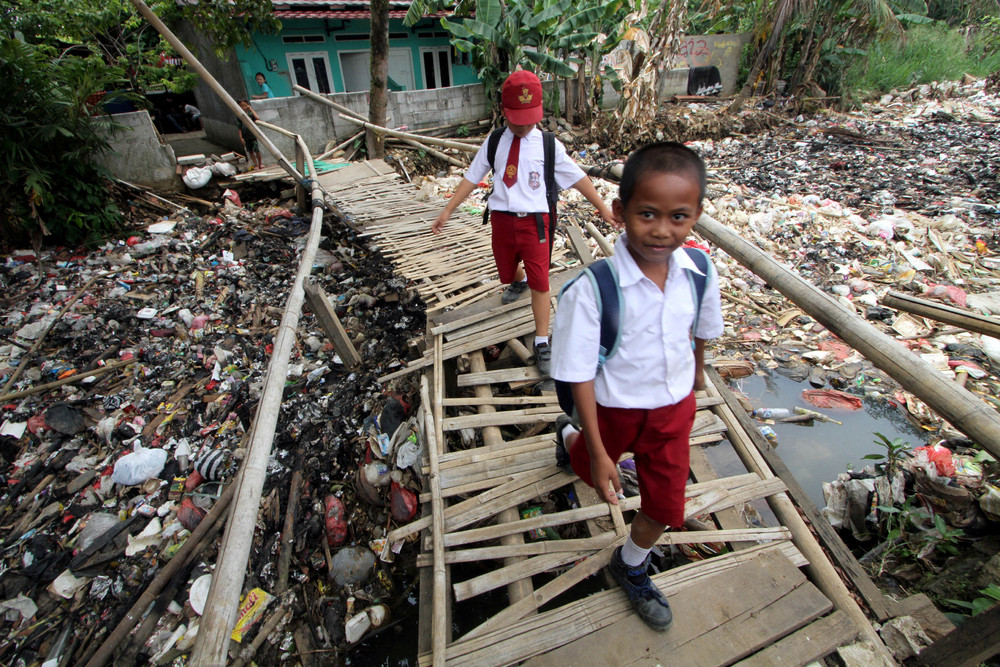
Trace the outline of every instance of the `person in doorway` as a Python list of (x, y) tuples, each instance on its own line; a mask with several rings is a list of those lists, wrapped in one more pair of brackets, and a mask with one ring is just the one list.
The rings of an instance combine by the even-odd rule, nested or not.
[[(723, 333), (718, 276), (706, 256), (703, 273), (682, 246), (701, 214), (706, 182), (705, 167), (698, 155), (682, 145), (668, 142), (647, 145), (634, 152), (625, 163), (618, 197), (612, 204), (614, 219), (626, 229), (617, 242), (611, 260), (621, 294), (620, 342), (615, 353), (600, 366), (600, 309), (592, 282), (578, 279), (562, 294), (554, 322), (552, 377), (570, 384), (581, 431), (565, 414), (556, 421), (556, 453), (559, 464), (568, 465), (605, 500), (615, 505), (623, 497), (616, 462), (625, 451), (633, 452), (642, 502), (625, 544), (615, 550), (610, 565), (611, 574), (627, 594), (641, 619), (653, 629), (665, 631), (674, 619), (668, 601), (647, 574), (651, 550), (667, 526), (678, 528), (684, 524), (685, 487), (689, 474), (689, 437), (696, 410), (694, 391), (703, 387), (704, 342)], [(699, 298), (691, 271), (705, 277)]]
[(185, 115), (192, 130), (201, 130), (202, 127), (200, 119), (201, 113), (198, 108), (191, 104), (185, 104), (184, 109)]
[[(258, 144), (258, 140), (256, 136), (244, 126), (242, 120), (238, 119), (237, 126), (241, 142), (244, 147), (244, 151), (247, 159), (251, 164), (250, 169), (262, 169), (262, 156)], [(244, 99), (240, 99), (238, 103), (241, 109), (255, 122), (260, 121), (259, 117), (252, 108), (248, 100)]]
[(261, 93), (256, 95), (251, 95), (251, 98), (256, 100), (273, 98), (275, 97), (269, 85), (267, 84), (265, 75), (258, 71), (255, 75), (256, 82), (260, 88)]
[[(546, 377), (550, 372), (551, 349), (549, 342), (549, 272), (552, 232), (551, 208), (544, 176), (546, 167), (543, 133), (535, 127), (543, 118), (542, 87), (537, 75), (527, 71), (516, 71), (507, 78), (502, 87), (501, 100), (506, 126), (493, 146), (495, 163), (507, 166), (498, 172), (491, 162), (490, 139), (484, 142), (452, 197), (431, 226), (432, 233), (439, 234), (453, 213), (491, 169), (502, 178), (494, 178), (494, 189), (488, 199), (492, 229), (492, 250), (501, 283), (508, 285), (502, 296), (502, 303), (512, 303), (529, 289), (535, 328), (534, 357), (539, 373)], [(552, 156), (555, 187), (576, 189), (594, 206), (605, 221), (613, 223), (612, 212), (597, 192), (592, 182), (568, 155), (562, 143), (553, 139), (554, 151)]]

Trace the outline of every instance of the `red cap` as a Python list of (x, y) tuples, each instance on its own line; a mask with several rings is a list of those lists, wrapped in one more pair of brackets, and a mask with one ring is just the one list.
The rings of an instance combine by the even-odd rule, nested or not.
[(520, 70), (512, 73), (503, 84), (501, 97), (504, 114), (508, 121), (515, 125), (531, 125), (539, 122), (543, 116), (542, 86), (537, 76), (530, 71)]

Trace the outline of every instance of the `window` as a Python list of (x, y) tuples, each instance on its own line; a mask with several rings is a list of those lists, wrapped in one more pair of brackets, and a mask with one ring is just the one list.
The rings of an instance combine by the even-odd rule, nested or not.
[(296, 43), (321, 43), (325, 42), (325, 37), (322, 35), (286, 35), (282, 37), (283, 43), (289, 44)]
[(332, 82), (330, 76), (330, 69), (327, 54), (322, 52), (314, 53), (291, 53), (287, 55), (289, 69), (296, 84), (316, 93), (326, 94), (332, 92)]
[(426, 89), (449, 87), (452, 86), (450, 47), (431, 47), (420, 49), (424, 80)]

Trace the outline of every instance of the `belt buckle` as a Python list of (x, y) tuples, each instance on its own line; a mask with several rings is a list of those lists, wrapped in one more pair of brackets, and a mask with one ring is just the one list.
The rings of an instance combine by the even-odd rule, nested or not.
[(515, 213), (514, 215), (519, 218), (527, 217), (530, 214), (526, 213)]

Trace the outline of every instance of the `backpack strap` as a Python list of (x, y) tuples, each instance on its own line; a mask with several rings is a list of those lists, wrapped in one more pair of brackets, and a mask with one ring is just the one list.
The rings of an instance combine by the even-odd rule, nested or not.
[(549, 220), (549, 248), (551, 256), (556, 228), (556, 217), (557, 203), (559, 194), (555, 179), (555, 136), (553, 132), (543, 131), (543, 147), (544, 179), (546, 190), (546, 199), (548, 204)]
[[(585, 275), (589, 280), (593, 289), (599, 315), (600, 327), (597, 371), (599, 372), (608, 359), (616, 353), (621, 339), (620, 324), (624, 305), (617, 273), (611, 260), (607, 258), (595, 262), (582, 270), (561, 288), (559, 298), (574, 283)], [(575, 409), (570, 384), (556, 380), (555, 385), (559, 403), (564, 412), (575, 417)]]
[(691, 289), (693, 301), (695, 308), (691, 331), (692, 345), (694, 345), (694, 336), (699, 324), (700, 312), (709, 274), (711, 270), (711, 263), (707, 255), (703, 250), (692, 247), (684, 246), (683, 249), (701, 273), (689, 269), (685, 269)]
[[(495, 175), (497, 171), (495, 168), (495, 160), (499, 142), (502, 135), (506, 128), (502, 126), (493, 130), (490, 134), (487, 141), (487, 159), (489, 164)], [(489, 220), (489, 207), (488, 202), (489, 198), (492, 193), (492, 189), (485, 197), (486, 205), (483, 212), (483, 225), (487, 224)]]
[(606, 258), (595, 262), (580, 271), (578, 275), (564, 285), (560, 292), (559, 297), (579, 278), (586, 276), (590, 282), (594, 292), (600, 321), (598, 369), (611, 357), (616, 353), (621, 339), (620, 324), (624, 305), (617, 273), (611, 260)]

